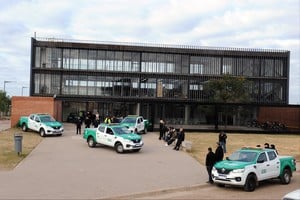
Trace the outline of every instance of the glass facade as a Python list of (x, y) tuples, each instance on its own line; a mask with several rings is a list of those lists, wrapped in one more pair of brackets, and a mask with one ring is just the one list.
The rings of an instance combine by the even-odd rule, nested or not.
[[(210, 105), (209, 97), (204, 90), (204, 84), (211, 79), (217, 79), (226, 74), (237, 76), (243, 76), (250, 80), (249, 90), (251, 103), (264, 104), (287, 104), (289, 52), (284, 51), (274, 52), (238, 50), (240, 51), (200, 49), (151, 47), (101, 44), (87, 44), (75, 43), (55, 42), (32, 39), (31, 90), (31, 96), (51, 96), (56, 95), (62, 99), (71, 98), (90, 98), (97, 102), (105, 102), (107, 98), (112, 98), (116, 102), (139, 103), (143, 102), (147, 105), (153, 105), (155, 120), (169, 113), (169, 119), (173, 122), (177, 119), (182, 122), (194, 123), (207, 122), (209, 117), (201, 116), (197, 113), (204, 109), (202, 105)], [(98, 104), (96, 109), (104, 108), (105, 106)], [(168, 110), (177, 110), (176, 115)], [(199, 102), (202, 106), (194, 104)], [(131, 107), (127, 105), (127, 110)]]

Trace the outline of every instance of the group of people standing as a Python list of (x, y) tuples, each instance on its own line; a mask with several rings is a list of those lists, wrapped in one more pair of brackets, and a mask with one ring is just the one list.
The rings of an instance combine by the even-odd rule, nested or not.
[(207, 152), (205, 163), (207, 170), (209, 178), (208, 182), (212, 184), (213, 182), (211, 174), (212, 169), (215, 163), (223, 160), (224, 156), (224, 155), (226, 152), (226, 144), (227, 136), (225, 132), (223, 131), (222, 130), (219, 134), (219, 139), (217, 143), (216, 144), (217, 146), (214, 153), (211, 147), (208, 147), (208, 154)]
[(107, 123), (108, 124), (113, 123), (117, 123), (119, 122), (117, 118), (113, 116), (112, 117), (107, 115), (104, 120), (103, 117), (101, 121), (100, 116), (98, 112), (95, 113), (97, 114), (92, 114), (91, 112), (87, 112), (85, 116), (79, 116), (76, 120), (75, 122), (76, 126), (76, 134), (81, 134), (81, 128), (84, 122), (85, 126), (85, 128), (90, 128), (92, 124), (96, 129), (100, 123), (103, 119), (103, 123)]
[(173, 149), (178, 151), (180, 148), (182, 144), (182, 143), (185, 139), (185, 133), (182, 127), (178, 130), (177, 130), (173, 127), (167, 127), (165, 123), (162, 119), (160, 119), (159, 128), (160, 133), (158, 139), (160, 140), (164, 140), (165, 142), (165, 146), (169, 146), (170, 145), (174, 142), (176, 141), (176, 143)]

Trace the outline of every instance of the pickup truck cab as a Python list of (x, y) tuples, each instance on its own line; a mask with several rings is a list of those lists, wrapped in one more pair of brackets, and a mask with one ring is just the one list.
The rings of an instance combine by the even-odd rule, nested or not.
[(137, 128), (137, 132), (140, 133), (146, 134), (148, 130), (149, 126), (149, 121), (145, 119), (141, 116), (133, 115), (129, 115), (123, 119), (120, 123), (121, 124), (125, 126), (131, 131), (133, 132), (135, 129), (136, 128)]
[(41, 133), (39, 134), (43, 137), (47, 135), (57, 135), (61, 136), (63, 133), (64, 129), (62, 124), (54, 119), (51, 115), (47, 114), (31, 114), (27, 117), (28, 116), (22, 116), (19, 121), (19, 127), (20, 125), (22, 129), (25, 133), (28, 129)]
[(103, 124), (105, 123), (101, 124), (96, 128), (85, 128), (83, 135), (83, 138), (86, 140), (89, 147), (95, 147), (97, 143), (98, 144), (107, 145), (105, 146), (113, 147), (116, 151), (118, 153), (122, 153), (125, 151), (132, 151), (136, 152), (140, 151), (144, 143), (143, 144), (142, 138), (140, 135), (132, 133), (128, 128), (122, 125), (114, 123), (110, 124)]
[(238, 150), (232, 154), (225, 160), (216, 163), (213, 168), (212, 173), (212, 177), (214, 182), (220, 186), (228, 185), (243, 186), (245, 191), (254, 191), (259, 182), (264, 180), (278, 178), (280, 179), (282, 184), (289, 184), (292, 176), (292, 172), (296, 170), (296, 162), (293, 156), (278, 156), (276, 150), (272, 149), (252, 148), (243, 148)]

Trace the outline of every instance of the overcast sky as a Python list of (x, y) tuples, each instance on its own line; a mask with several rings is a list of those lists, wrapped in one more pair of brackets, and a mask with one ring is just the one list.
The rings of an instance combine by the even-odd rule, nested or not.
[(290, 104), (300, 104), (300, 0), (173, 0), (0, 0), (0, 89), (4, 90), (4, 81), (15, 81), (5, 84), (5, 91), (11, 96), (29, 95), (30, 63), (30, 42), (35, 32), (37, 37), (100, 41), (148, 43), (190, 45), (217, 47), (233, 47), (289, 50), (291, 54), (290, 61)]

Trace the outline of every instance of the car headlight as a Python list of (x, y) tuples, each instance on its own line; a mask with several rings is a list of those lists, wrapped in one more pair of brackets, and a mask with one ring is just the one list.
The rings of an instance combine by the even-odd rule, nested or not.
[(216, 170), (216, 168), (214, 166), (212, 169), (212, 172), (215, 172)]
[(242, 169), (236, 169), (232, 170), (232, 173), (242, 173), (246, 170), (244, 168)]

